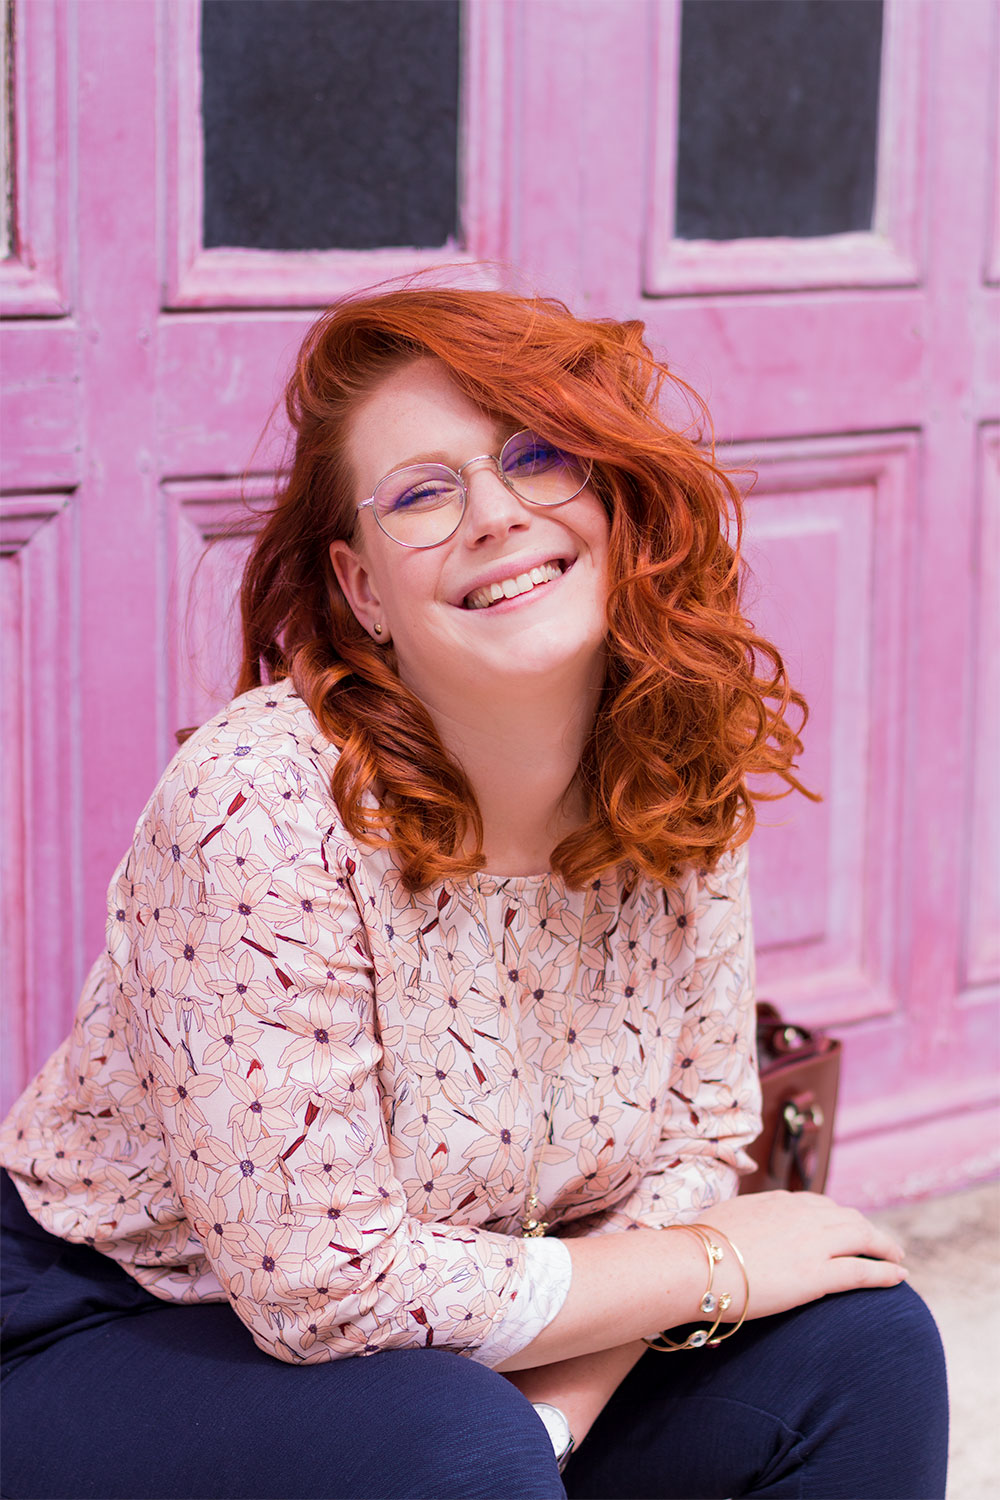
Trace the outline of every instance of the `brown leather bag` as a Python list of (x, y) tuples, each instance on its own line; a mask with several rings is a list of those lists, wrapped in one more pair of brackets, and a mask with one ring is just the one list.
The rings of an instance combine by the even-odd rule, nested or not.
[(763, 1130), (757, 1141), (748, 1150), (758, 1170), (740, 1181), (740, 1194), (775, 1189), (823, 1192), (829, 1168), (840, 1071), (841, 1043), (832, 1037), (785, 1022), (774, 1006), (765, 1001), (757, 1005), (757, 1042), (763, 1101)]

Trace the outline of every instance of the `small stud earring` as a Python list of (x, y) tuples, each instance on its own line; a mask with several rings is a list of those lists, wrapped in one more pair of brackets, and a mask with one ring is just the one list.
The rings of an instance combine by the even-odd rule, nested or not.
[(383, 633), (383, 628), (381, 624), (376, 621), (373, 626), (373, 631), (376, 636), (380, 637)]

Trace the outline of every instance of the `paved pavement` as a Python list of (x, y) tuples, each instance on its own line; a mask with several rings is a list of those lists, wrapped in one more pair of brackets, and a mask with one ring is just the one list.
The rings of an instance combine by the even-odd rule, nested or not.
[(992, 1500), (1000, 1491), (1000, 1182), (993, 1182), (944, 1197), (930, 1199), (870, 1214), (870, 1218), (892, 1229), (906, 1247), (911, 1283), (927, 1302), (937, 1320), (945, 1348), (951, 1399), (951, 1432), (948, 1500)]

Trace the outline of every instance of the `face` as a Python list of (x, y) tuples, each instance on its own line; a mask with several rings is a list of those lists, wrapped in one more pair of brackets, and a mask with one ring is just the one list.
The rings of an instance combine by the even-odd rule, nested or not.
[[(475, 465), (464, 474), (469, 500), (456, 535), (434, 549), (406, 549), (381, 531), (369, 507), (362, 511), (354, 543), (333, 542), (330, 554), (339, 582), (358, 620), (379, 644), (394, 643), (400, 677), (433, 711), (517, 688), (559, 691), (560, 685), (585, 681), (591, 689), (603, 678), (609, 522), (603, 506), (589, 487), (561, 506), (540, 509), (518, 498), (501, 481), (492, 465)], [(456, 470), (476, 456), (497, 455), (514, 427), (494, 421), (463, 394), (438, 360), (423, 357), (393, 371), (353, 414), (347, 449), (361, 502), (388, 472), (413, 462), (441, 462)], [(528, 590), (482, 608), (472, 607), (489, 585), (532, 576), (539, 580)]]

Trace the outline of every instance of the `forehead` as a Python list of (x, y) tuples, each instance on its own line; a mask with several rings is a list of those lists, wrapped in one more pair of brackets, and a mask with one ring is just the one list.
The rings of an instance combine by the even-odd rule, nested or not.
[(358, 406), (348, 424), (348, 457), (361, 488), (368, 494), (381, 477), (392, 470), (412, 462), (435, 461), (457, 468), (471, 457), (493, 450), (510, 431), (510, 425), (479, 407), (459, 389), (446, 367), (433, 357), (420, 357), (388, 373)]

